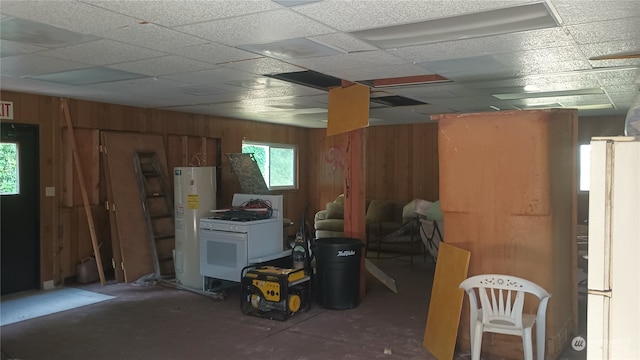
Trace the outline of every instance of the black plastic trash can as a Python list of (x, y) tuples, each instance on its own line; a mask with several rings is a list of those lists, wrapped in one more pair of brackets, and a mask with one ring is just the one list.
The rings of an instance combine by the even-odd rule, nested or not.
[(315, 241), (314, 252), (316, 259), (316, 300), (321, 307), (329, 309), (348, 309), (356, 307), (359, 303), (360, 273), (362, 244), (360, 240), (352, 238), (320, 238)]

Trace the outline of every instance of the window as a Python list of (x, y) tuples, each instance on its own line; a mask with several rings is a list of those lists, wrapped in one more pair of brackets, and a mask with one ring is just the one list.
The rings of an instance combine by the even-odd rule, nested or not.
[(590, 191), (590, 156), (591, 144), (581, 144), (579, 150), (579, 164), (580, 168), (579, 181), (579, 191)]
[(16, 143), (0, 143), (0, 195), (12, 195), (19, 194), (19, 187), (18, 148)]
[(293, 189), (297, 189), (298, 185), (297, 162), (297, 146), (293, 145), (253, 142), (249, 141), (243, 141), (242, 148), (242, 153), (253, 153), (269, 190)]

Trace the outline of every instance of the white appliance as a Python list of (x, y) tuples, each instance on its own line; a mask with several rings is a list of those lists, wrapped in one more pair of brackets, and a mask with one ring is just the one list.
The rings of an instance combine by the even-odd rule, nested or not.
[(284, 257), (291, 253), (283, 250), (283, 200), (281, 195), (234, 194), (232, 204), (233, 208), (243, 206), (251, 201), (260, 200), (270, 204), (272, 212), (270, 218), (250, 221), (228, 220), (209, 217), (200, 220), (200, 274), (206, 277), (229, 281), (240, 282), (242, 268), (248, 265)]
[(587, 359), (640, 359), (640, 137), (610, 137), (608, 138), (592, 138), (591, 145), (589, 211), (588, 291), (587, 308)]
[(216, 167), (174, 167), (174, 173), (175, 253), (174, 265), (175, 263), (176, 282), (182, 285), (196, 289), (201, 288), (203, 279), (200, 273), (199, 260), (199, 219), (209, 216), (211, 210), (216, 209)]

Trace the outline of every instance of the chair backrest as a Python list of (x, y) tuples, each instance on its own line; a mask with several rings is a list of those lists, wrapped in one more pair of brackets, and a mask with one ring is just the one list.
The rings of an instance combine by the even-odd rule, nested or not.
[(500, 274), (483, 274), (470, 277), (463, 281), (459, 287), (465, 290), (469, 296), (471, 304), (472, 310), (475, 314), (474, 308), (479, 309), (476, 297), (476, 288), (478, 293), (482, 310), (482, 321), (487, 326), (509, 329), (522, 329), (522, 314), (524, 303), (525, 293), (533, 294), (541, 300), (550, 297), (550, 294), (540, 286), (528, 280), (513, 276)]

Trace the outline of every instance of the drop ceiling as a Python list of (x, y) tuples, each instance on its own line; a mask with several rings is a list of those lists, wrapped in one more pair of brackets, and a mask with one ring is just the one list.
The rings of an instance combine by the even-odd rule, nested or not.
[[(316, 0), (100, 1), (3, 1), (0, 5), (0, 88), (8, 90), (88, 100), (314, 128), (327, 127), (328, 87), (290, 80), (293, 72), (296, 79), (319, 76), (322, 84), (353, 82), (371, 86), (370, 125), (404, 124), (430, 121), (430, 115), (441, 114), (558, 107), (578, 109), (580, 116), (624, 115), (639, 95), (640, 57), (631, 57), (615, 60), (596, 60), (591, 58), (606, 55), (640, 53), (640, 0), (556, 0), (538, 1), (516, 0)], [(522, 5), (528, 15), (543, 8), (547, 17), (541, 27), (529, 26), (530, 21), (511, 13)], [(467, 33), (459, 30), (478, 17), (491, 24)], [(515, 19), (503, 29), (495, 23)]]

